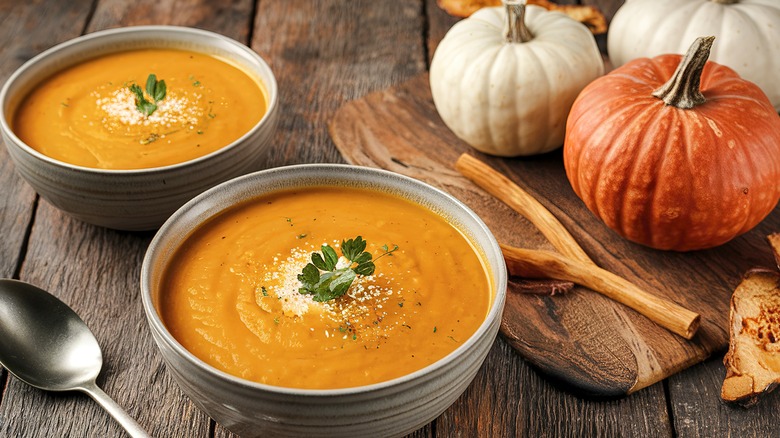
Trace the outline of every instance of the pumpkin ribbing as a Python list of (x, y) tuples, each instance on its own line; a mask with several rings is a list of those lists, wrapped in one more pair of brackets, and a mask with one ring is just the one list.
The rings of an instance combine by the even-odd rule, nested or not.
[(780, 199), (780, 119), (764, 93), (754, 84), (741, 78), (730, 68), (707, 61), (701, 71), (701, 92), (708, 102), (685, 110), (665, 104), (652, 94), (678, 73), (682, 55), (668, 55), (637, 59), (594, 81), (582, 91), (572, 107), (567, 121), (564, 155), (566, 173), (574, 191), (591, 211), (610, 228), (629, 240), (658, 249), (685, 251), (718, 246), (751, 229), (772, 212)]

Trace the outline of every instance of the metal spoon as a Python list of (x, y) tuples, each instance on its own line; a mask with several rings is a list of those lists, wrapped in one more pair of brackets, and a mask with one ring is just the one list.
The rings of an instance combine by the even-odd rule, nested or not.
[(79, 390), (86, 393), (101, 405), (132, 437), (143, 438), (148, 437), (145, 431), (115, 402), (96, 385), (96, 379), (102, 367), (102, 356), (99, 344), (90, 330), (77, 314), (64, 303), (44, 290), (20, 281), (5, 279), (0, 279), (0, 364), (12, 374), (27, 384), (44, 390), (57, 391)]

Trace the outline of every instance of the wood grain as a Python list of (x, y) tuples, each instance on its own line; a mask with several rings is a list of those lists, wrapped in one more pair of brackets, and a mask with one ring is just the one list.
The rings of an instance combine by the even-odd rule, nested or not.
[(423, 19), (419, 2), (411, 0), (380, 2), (368, 0), (352, 1), (348, 5), (336, 0), (322, 1), (292, 0), (284, 1), (259, 2), (251, 47), (268, 61), (277, 78), (284, 117), (280, 118), (278, 131), (266, 160), (269, 167), (289, 164), (323, 162), (344, 162), (327, 134), (327, 122), (342, 104), (365, 94), (403, 81), (426, 69), (421, 49)]
[[(501, 331), (527, 360), (584, 393), (606, 395), (624, 394), (656, 382), (706, 358), (727, 345), (726, 323), (728, 299), (740, 275), (758, 260), (733, 257), (735, 253), (752, 255), (766, 264), (771, 255), (760, 228), (716, 250), (685, 254), (660, 252), (637, 246), (619, 238), (590, 214), (567, 185), (559, 152), (535, 158), (510, 160), (482, 157), (539, 200), (560, 220), (598, 265), (703, 316), (701, 332), (690, 342), (675, 337), (634, 312), (585, 290), (559, 297), (524, 296), (510, 293)], [(509, 207), (485, 201), (487, 194), (456, 173), (453, 166), (460, 154), (469, 149), (444, 127), (432, 104), (427, 75), (421, 75), (397, 87), (372, 94), (344, 106), (331, 123), (331, 134), (345, 158), (351, 163), (388, 169), (430, 182), (452, 193), (480, 214), (500, 241), (522, 248), (537, 248), (526, 238), (540, 233), (527, 222), (504, 211)], [(780, 227), (779, 207), (764, 223), (764, 227)], [(732, 278), (724, 279), (724, 272), (735, 272)]]
[(119, 0), (102, 0), (97, 2), (96, 8), (87, 28), (87, 32), (111, 28), (138, 25), (162, 24), (194, 27), (212, 31), (222, 34), (245, 44), (248, 42), (252, 21), (253, 0), (229, 0), (216, 2), (207, 0), (194, 0), (185, 2), (174, 0), (139, 0), (130, 2)]
[(569, 388), (562, 382), (551, 382), (548, 376), (542, 376), (528, 365), (503, 338), (499, 338), (474, 382), (460, 399), (436, 421), (437, 436), (492, 437), (514, 436), (536, 437), (672, 437), (670, 417), (666, 413), (664, 390), (660, 384), (647, 388), (629, 397), (611, 400), (596, 401), (572, 395)]
[(727, 404), (721, 402), (719, 395), (725, 372), (720, 357), (714, 357), (699, 366), (688, 369), (669, 379), (670, 406), (674, 421), (674, 427), (680, 436), (702, 438), (718, 436), (769, 437), (780, 437), (780, 425), (777, 420), (777, 408), (780, 404), (780, 394), (777, 390), (767, 395), (755, 406), (749, 409)]
[[(79, 35), (89, 11), (90, 1), (73, 1), (69, 2), (46, 1), (35, 4), (30, 2), (0, 2), (0, 39), (3, 43), (0, 53), (0, 82), (4, 83), (14, 70), (42, 50), (63, 40)], [(17, 275), (25, 254), (27, 239), (27, 230), (33, 219), (38, 198), (35, 192), (15, 173), (5, 146), (0, 148), (0, 233), (2, 244), (0, 244), (0, 277), (11, 278)], [(9, 400), (17, 399), (11, 386), (14, 382), (3, 368), (0, 375), (0, 436), (24, 436), (9, 432), (14, 430), (4, 418), (14, 418), (23, 406), (14, 407)], [(47, 32), (34, 32), (35, 29), (47, 29)]]
[[(90, 1), (81, 0), (64, 3), (51, 1), (34, 4), (27, 2), (7, 2), (0, 5), (0, 40), (4, 43), (0, 53), (0, 83), (4, 83), (14, 70), (41, 51), (63, 40), (79, 35), (89, 11)], [(15, 172), (5, 147), (0, 149), (0, 200), (0, 234), (5, 242), (0, 248), (0, 276), (9, 277), (15, 275), (23, 247), (28, 225), (32, 219), (36, 198), (34, 191), (22, 181)], [(47, 32), (32, 32), (36, 29), (47, 29)]]

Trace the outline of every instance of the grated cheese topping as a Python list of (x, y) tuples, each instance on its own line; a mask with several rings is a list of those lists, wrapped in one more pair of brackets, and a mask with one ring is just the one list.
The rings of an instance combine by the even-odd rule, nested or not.
[(152, 134), (162, 137), (181, 130), (197, 131), (202, 130), (211, 115), (209, 109), (211, 103), (207, 101), (203, 94), (179, 88), (169, 89), (165, 98), (157, 103), (157, 109), (148, 117), (136, 109), (136, 97), (127, 86), (116, 87), (107, 85), (91, 92), (91, 97), (95, 98), (95, 104), (102, 114), (101, 123), (109, 132), (127, 135), (137, 135), (142, 143)]

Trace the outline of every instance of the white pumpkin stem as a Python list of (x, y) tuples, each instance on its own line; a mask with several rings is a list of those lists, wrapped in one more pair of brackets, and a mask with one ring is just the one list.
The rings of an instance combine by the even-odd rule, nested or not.
[(700, 89), (701, 74), (709, 56), (711, 47), (715, 38), (714, 36), (698, 37), (690, 47), (671, 78), (662, 86), (653, 92), (653, 96), (663, 100), (667, 104), (683, 109), (689, 109), (704, 103), (706, 100)]
[(721, 4), (726, 4), (726, 5), (730, 4), (734, 4), (739, 2), (739, 0), (710, 0), (711, 2)]
[(534, 38), (530, 31), (525, 24), (525, 16), (526, 0), (502, 0), (506, 9), (508, 29), (506, 33), (506, 41), (512, 43), (524, 43), (529, 41)]

